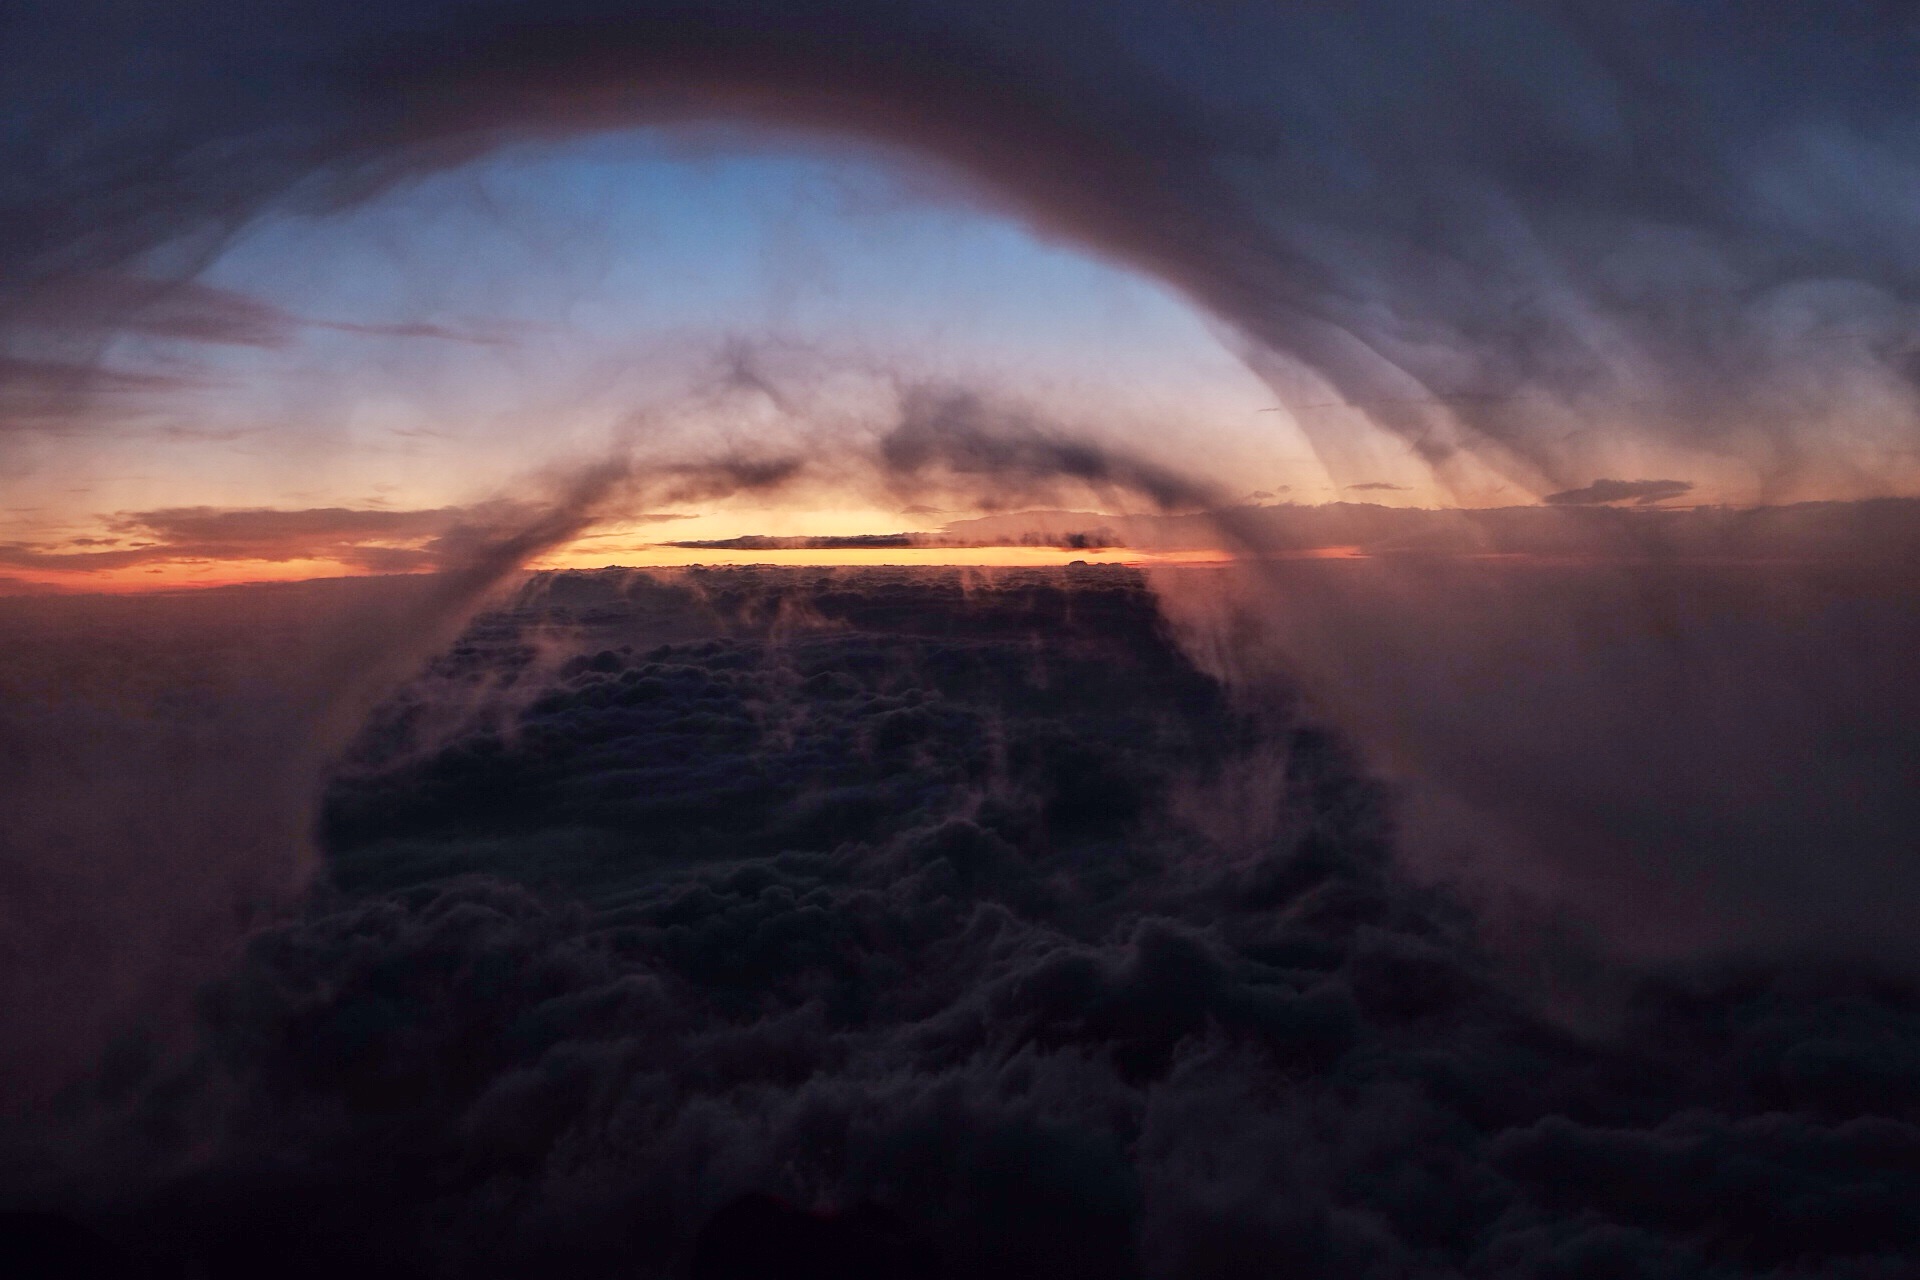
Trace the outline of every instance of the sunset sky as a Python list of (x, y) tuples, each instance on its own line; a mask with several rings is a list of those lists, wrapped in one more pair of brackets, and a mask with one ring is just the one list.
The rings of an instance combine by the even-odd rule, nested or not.
[[(0, 574), (18, 587), (126, 588), (424, 568), (593, 467), (626, 469), (533, 563), (669, 562), (731, 537), (936, 532), (949, 520), (1027, 505), (1113, 513), (1246, 503), (1490, 508), (1541, 502), (1746, 505), (1920, 494), (1911, 135), (1889, 91), (1910, 81), (1901, 45), (1858, 14), (1821, 39), (1859, 54), (1814, 58), (1781, 27), (1666, 16), (1650, 27), (1597, 10), (1561, 27), (1506, 11), (1169, 15), (1146, 6), (1087, 28), (1053, 13), (848, 10), (825, 23), (779, 5), (636, 11), (547, 24), (457, 18), (420, 12), (229, 19), (213, 44), (192, 14), (133, 18), (89, 42), (52, 23), (22, 52), (11, 230), (0, 250)], [(974, 405), (974, 442), (1020, 438), (1124, 463), (1125, 481), (1046, 464), (1010, 486), (1001, 459), (955, 459), (950, 440), (904, 471), (886, 456), (888, 433), (934, 402)], [(1743, 72), (1668, 86), (1681, 45)], [(753, 483), (681, 482), (720, 459)], [(1009, 558), (1004, 550), (947, 547), (948, 558)]]
[[(879, 152), (628, 133), (558, 145), (527, 145), (397, 189), (344, 215), (271, 217), (249, 227), (209, 263), (198, 282), (255, 323), (217, 334), (123, 334), (101, 354), (101, 366), (142, 385), (95, 387), (71, 420), (13, 442), (19, 461), (0, 482), (6, 524), (0, 569), (27, 581), (120, 588), (415, 567), (401, 554), (457, 524), (469, 506), (510, 500), (542, 470), (634, 449), (644, 457), (724, 442), (753, 451), (808, 450), (807, 432), (874, 430), (904, 379), (992, 386), (1103, 430), (1130, 432), (1264, 489), (1321, 501), (1338, 494), (1299, 433), (1207, 321), (1165, 287), (1035, 235), (964, 197), (952, 180)], [(792, 493), (631, 513), (548, 558), (553, 563), (726, 561), (653, 547), (653, 543), (758, 533), (854, 533), (933, 529), (958, 512), (897, 500), (828, 474)], [(1056, 563), (1050, 551), (986, 551), (931, 558)], [(1398, 449), (1382, 441), (1382, 473), (1417, 480)]]
[[(1530, 505), (1542, 482), (1493, 468), (1443, 482), (1403, 440), (1304, 370), (1278, 390), (1249, 369), (1242, 340), (1166, 285), (1025, 226), (951, 172), (889, 149), (736, 132), (628, 130), (563, 141), (521, 142), (445, 171), (401, 181), (354, 208), (268, 213), (220, 244), (182, 292), (162, 294), (152, 318), (110, 338), (81, 381), (25, 380), (0, 485), (0, 574), (22, 587), (120, 590), (431, 568), (439, 542), (485, 514), (538, 498), (554, 473), (619, 455), (646, 467), (721, 450), (807, 464), (776, 491), (646, 509), (615, 505), (537, 565), (811, 562), (1057, 564), (1087, 553), (1034, 547), (746, 552), (660, 545), (760, 535), (932, 532), (996, 499), (991, 486), (927, 501), (846, 461), (896, 417), (903, 390), (922, 385), (980, 391), (1206, 483), (1234, 502)], [(1579, 484), (1601, 477), (1684, 477), (1688, 502), (1750, 502), (1769, 495), (1756, 461), (1620, 434), (1578, 445)], [(1861, 496), (1862, 481), (1814, 476), (1786, 497)], [(1301, 423), (1339, 436), (1338, 456), (1316, 449)], [(1863, 491), (1899, 491), (1904, 475), (1876, 474)], [(1063, 502), (1101, 510), (1101, 494), (1065, 492)], [(1151, 562), (1151, 554), (1104, 550), (1094, 556)]]

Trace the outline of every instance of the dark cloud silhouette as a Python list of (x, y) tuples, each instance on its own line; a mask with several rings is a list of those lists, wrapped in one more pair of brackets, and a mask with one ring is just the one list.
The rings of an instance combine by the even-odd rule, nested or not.
[[(712, 549), (762, 551), (813, 550), (858, 550), (920, 548), (953, 550), (996, 547), (1054, 547), (1070, 549), (1108, 548), (1120, 545), (1110, 531), (1103, 529), (1055, 533), (1032, 529), (1006, 533), (996, 540), (974, 541), (944, 533), (907, 533), (791, 536), (787, 535), (744, 535), (727, 539), (674, 541), (660, 544), (681, 549)], [(1015, 516), (1012, 523), (1021, 523), (1021, 517)]]
[(1357, 491), (1407, 491), (1407, 486), (1398, 485), (1387, 482), (1374, 481), (1349, 485), (1344, 487)]
[(919, 544), (914, 535), (895, 533), (887, 534), (792, 536), (760, 535), (744, 535), (726, 539), (674, 541), (663, 544), (671, 547), (691, 549), (763, 550), (876, 549), (912, 547)]
[(1585, 487), (1548, 494), (1541, 500), (1547, 504), (1570, 506), (1607, 504), (1631, 500), (1640, 505), (1649, 505), (1690, 492), (1694, 487), (1690, 482), (1673, 480), (1636, 480), (1600, 479)]
[[(85, 1091), (90, 1139), (7, 1164), (6, 1195), (142, 1254), (216, 1278), (290, 1265), (302, 1274), (727, 1275), (753, 1263), (877, 1275), (1229, 1276), (1286, 1265), (1295, 1274), (1893, 1276), (1912, 1261), (1920, 997), (1911, 979), (1859, 966), (1749, 962), (1601, 981), (1605, 1016), (1578, 1035), (1548, 1015), (1457, 902), (1394, 872), (1387, 796), (1332, 735), (1273, 708), (1245, 709), (1175, 649), (1145, 581), (1124, 569), (1044, 572), (745, 570), (547, 575), (476, 624), (368, 723), (327, 798), (328, 884), (202, 996), (196, 1052), (172, 1057), (126, 1041)], [(1577, 990), (1587, 957), (1571, 938), (1531, 944)]]
[(1006, 507), (1046, 500), (1069, 488), (1124, 500), (1144, 499), (1160, 510), (1201, 509), (1224, 506), (1223, 496), (1207, 481), (1181, 473), (1129, 451), (1106, 446), (1012, 405), (953, 388), (913, 387), (904, 394), (898, 423), (878, 442), (877, 465), (898, 486), (920, 489), (956, 485), (975, 496), (975, 508)]

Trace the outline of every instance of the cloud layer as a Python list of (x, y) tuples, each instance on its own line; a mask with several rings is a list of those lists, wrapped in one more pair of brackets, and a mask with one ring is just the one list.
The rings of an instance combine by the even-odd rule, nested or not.
[[(1123, 570), (1063, 574), (710, 571), (671, 576), (558, 574), (475, 628), (372, 722), (327, 801), (331, 884), (204, 995), (193, 1058), (122, 1046), (84, 1103), (94, 1137), (11, 1195), (101, 1225), (116, 1244), (220, 1276), (259, 1273), (683, 1275), (703, 1223), (710, 1257), (740, 1219), (801, 1246), (851, 1222), (927, 1250), (948, 1275), (1228, 1277), (1282, 1264), (1298, 1275), (1892, 1277), (1913, 1258), (1920, 1002), (1910, 981), (1845, 966), (1737, 967), (1616, 986), (1569, 935), (1530, 938), (1535, 987), (1517, 986), (1460, 905), (1393, 872), (1385, 798), (1334, 738), (1292, 717), (1243, 711), (1173, 648), (1145, 584)], [(1551, 993), (1584, 1032), (1539, 1012)], [(549, 648), (555, 626), (572, 635), (572, 658)]]

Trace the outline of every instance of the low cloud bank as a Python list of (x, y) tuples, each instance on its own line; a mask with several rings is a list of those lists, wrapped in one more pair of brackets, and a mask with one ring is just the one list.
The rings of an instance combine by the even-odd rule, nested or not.
[[(1920, 1250), (1908, 1205), (1920, 1189), (1920, 995), (1910, 980), (1848, 965), (1729, 966), (1616, 985), (1569, 935), (1536, 937), (1533, 988), (1496, 960), (1469, 912), (1393, 871), (1386, 798), (1333, 737), (1273, 708), (1253, 715), (1180, 655), (1142, 580), (1119, 569), (1055, 573), (740, 571), (553, 576), (477, 626), (372, 721), (326, 801), (330, 883), (201, 999), (197, 1054), (166, 1060), (129, 1043), (82, 1098), (93, 1139), (70, 1164), (13, 1159), (9, 1197), (90, 1224), (119, 1247), (205, 1273), (673, 1276), (728, 1223), (785, 1219), (763, 1196), (926, 1248), (945, 1275), (1230, 1277), (1283, 1265), (1293, 1274), (1895, 1276)], [(554, 627), (572, 633), (574, 658), (539, 657)], [(429, 713), (479, 686), (457, 726)], [(1555, 992), (1587, 1030), (1540, 1012)]]

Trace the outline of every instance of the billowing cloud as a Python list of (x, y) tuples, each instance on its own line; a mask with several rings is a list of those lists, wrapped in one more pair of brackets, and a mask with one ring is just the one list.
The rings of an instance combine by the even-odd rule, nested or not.
[[(37, 1204), (101, 1226), (121, 1247), (214, 1276), (253, 1274), (287, 1256), (324, 1275), (380, 1266), (451, 1275), (675, 1276), (779, 1254), (893, 1275), (1240, 1276), (1284, 1265), (1301, 1276), (1622, 1274), (1751, 1277), (1898, 1274), (1914, 1257), (1920, 997), (1910, 977), (1858, 965), (1744, 963), (1602, 977), (1577, 937), (1538, 921), (1520, 969), (1506, 967), (1461, 903), (1394, 870), (1388, 794), (1329, 732), (1271, 707), (1251, 712), (1172, 647), (1146, 582), (1124, 569), (1053, 573), (743, 570), (550, 574), (479, 623), (371, 718), (328, 792), (328, 891), (251, 938), (243, 959), (202, 995), (194, 1052), (172, 1056), (130, 1040), (95, 1087), (72, 1095), (88, 1133), (37, 1174)], [(1542, 1010), (1541, 983), (1567, 1007), (1606, 1010), (1577, 1035)]]

